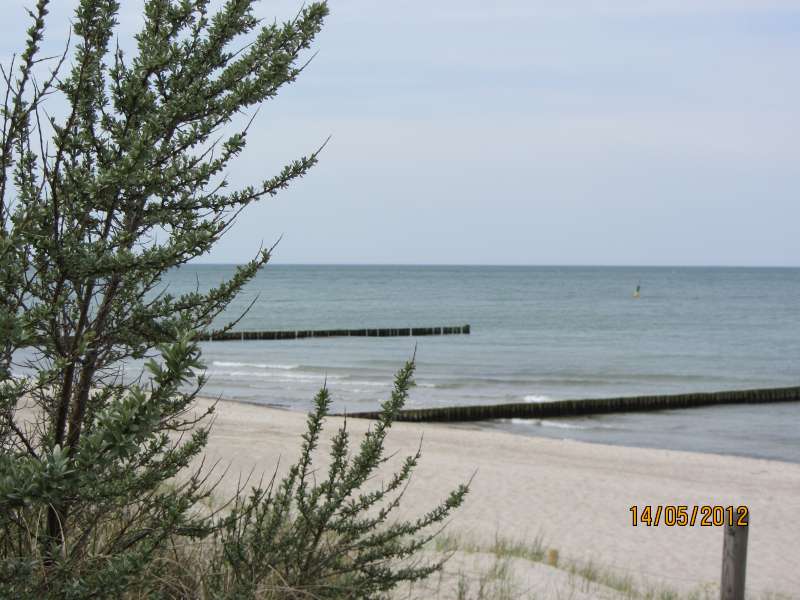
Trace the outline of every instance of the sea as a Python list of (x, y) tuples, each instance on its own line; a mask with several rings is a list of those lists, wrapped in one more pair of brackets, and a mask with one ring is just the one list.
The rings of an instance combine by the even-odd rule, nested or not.
[[(241, 318), (234, 330), (278, 330), (430, 327), (470, 324), (470, 335), (410, 337), (363, 337), (262, 341), (203, 342), (202, 349), (209, 379), (203, 395), (300, 411), (310, 410), (315, 393), (325, 384), (331, 392), (334, 412), (373, 410), (388, 397), (395, 372), (414, 355), (417, 380), (406, 407), (433, 407), (711, 391), (800, 385), (800, 268), (445, 266), (267, 265), (217, 322)], [(800, 402), (762, 405), (729, 406), (571, 418), (484, 422), (480, 426), (519, 434), (611, 444), (751, 456), (800, 463)], [(232, 275), (235, 265), (190, 265), (170, 273), (164, 284), (173, 293), (211, 288)]]
[[(470, 325), (470, 335), (407, 337), (349, 337), (264, 341), (201, 342), (208, 381), (202, 395), (299, 411), (308, 411), (318, 390), (325, 384), (332, 394), (334, 413), (374, 410), (389, 396), (395, 372), (412, 356), (416, 361), (416, 383), (407, 402), (408, 408), (665, 394), (800, 385), (800, 268), (627, 267), (267, 265), (218, 319), (217, 326), (239, 318), (233, 330), (242, 331), (429, 327)], [(572, 418), (488, 421), (473, 425), (522, 435), (578, 440), (586, 442), (737, 455), (800, 463), (800, 402), (728, 406)], [(235, 265), (188, 265), (167, 274), (162, 289), (174, 294), (211, 288), (230, 278)], [(126, 368), (129, 377), (140, 365)]]

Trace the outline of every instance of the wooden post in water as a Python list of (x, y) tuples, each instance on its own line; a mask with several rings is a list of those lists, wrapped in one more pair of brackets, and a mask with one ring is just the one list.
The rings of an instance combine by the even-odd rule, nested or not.
[(470, 334), (470, 326), (468, 325), (453, 327), (423, 327), (367, 329), (298, 330), (292, 331), (220, 331), (207, 333), (208, 341), (223, 341), (238, 340), (242, 341), (255, 340), (279, 340), (313, 338), (342, 337), (360, 336), (364, 337), (417, 336), (454, 334)]
[(748, 525), (727, 524), (724, 530), (720, 600), (744, 600), (748, 530)]

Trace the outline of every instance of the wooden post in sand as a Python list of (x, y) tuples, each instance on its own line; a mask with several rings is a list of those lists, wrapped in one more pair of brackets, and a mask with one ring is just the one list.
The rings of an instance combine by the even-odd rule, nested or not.
[(720, 600), (744, 600), (746, 562), (748, 531), (748, 525), (729, 524), (725, 526), (724, 533), (722, 567)]

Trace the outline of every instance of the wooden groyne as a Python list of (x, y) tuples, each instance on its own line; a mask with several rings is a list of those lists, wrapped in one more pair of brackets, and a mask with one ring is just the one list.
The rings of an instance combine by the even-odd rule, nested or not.
[(470, 324), (455, 326), (427, 327), (392, 328), (333, 329), (327, 330), (299, 330), (277, 331), (227, 331), (210, 333), (199, 338), (203, 341), (239, 341), (262, 340), (286, 340), (312, 338), (347, 337), (383, 337), (406, 336), (421, 336), (470, 334)]
[[(784, 387), (782, 388), (758, 389), (669, 395), (622, 397), (601, 399), (567, 400), (538, 403), (515, 403), (404, 410), (399, 413), (397, 420), (415, 422), (456, 422), (519, 418), (524, 419), (534, 419), (581, 416), (627, 412), (635, 412), (693, 408), (716, 405), (739, 404), (752, 404), (800, 401), (800, 387)], [(378, 418), (379, 412), (348, 413), (349, 417), (372, 419)]]

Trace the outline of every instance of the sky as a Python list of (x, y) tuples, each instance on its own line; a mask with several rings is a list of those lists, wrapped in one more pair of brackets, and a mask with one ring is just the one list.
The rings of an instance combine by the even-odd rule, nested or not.
[[(253, 126), (247, 151), (228, 171), (232, 188), (275, 175), (284, 163), (314, 150), (331, 135), (318, 166), (286, 192), (248, 208), (226, 238), (202, 262), (239, 263), (282, 236), (274, 256), (275, 263), (508, 264), (800, 266), (800, 0), (622, 0), (605, 2), (533, 0), (341, 1), (330, 1), (331, 14), (315, 45), (316, 56), (299, 80), (262, 107)], [(4, 64), (23, 41), (27, 0), (5, 0), (0, 33), (0, 56)], [(49, 17), (48, 44), (65, 40), (72, 1), (60, 0)], [(130, 37), (141, 22), (141, 0), (121, 0), (120, 37)], [(301, 2), (260, 1), (256, 12), (270, 21), (293, 16)]]

